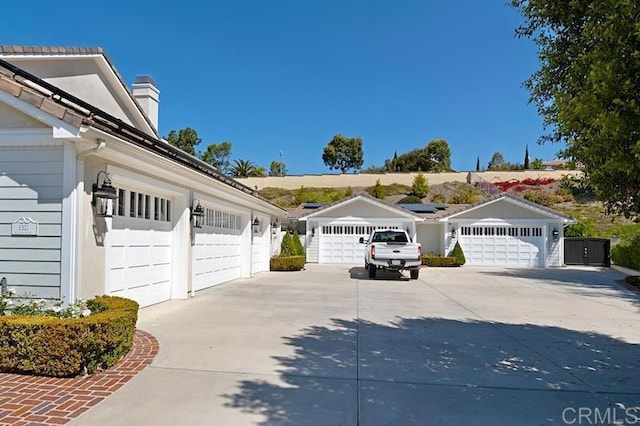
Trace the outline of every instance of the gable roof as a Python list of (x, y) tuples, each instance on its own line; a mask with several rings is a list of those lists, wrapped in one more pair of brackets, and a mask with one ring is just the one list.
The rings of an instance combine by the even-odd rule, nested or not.
[(442, 221), (447, 221), (447, 220), (475, 210), (480, 208), (503, 200), (526, 209), (537, 212), (551, 218), (558, 219), (566, 223), (574, 223), (576, 220), (565, 214), (533, 202), (517, 197), (515, 197), (507, 193), (500, 193), (480, 202), (475, 203), (464, 207), (459, 210), (451, 212), (440, 219)]
[(160, 137), (158, 131), (139, 103), (132, 95), (131, 90), (113, 64), (101, 47), (66, 47), (44, 46), (15, 46), (0, 45), (0, 57), (27, 58), (41, 57), (44, 58), (58, 58), (83, 57), (101, 59), (97, 64), (99, 68), (108, 69), (107, 73), (115, 77), (117, 89), (121, 97), (126, 99), (135, 109), (135, 113), (138, 114), (154, 137)]
[(150, 135), (98, 108), (0, 58), (0, 90), (28, 104), (77, 128), (83, 125), (88, 125), (169, 160), (173, 162), (184, 166), (252, 196), (283, 212), (283, 209), (258, 195), (257, 191), (218, 172), (214, 167), (154, 136)]
[(389, 204), (382, 201), (365, 193), (360, 193), (333, 203), (325, 205), (320, 207), (314, 208), (312, 212), (298, 216), (298, 219), (303, 220), (314, 217), (323, 213), (329, 212), (340, 207), (346, 206), (355, 202), (361, 200), (388, 211), (393, 214), (417, 220), (422, 220), (422, 217), (414, 214), (406, 209)]

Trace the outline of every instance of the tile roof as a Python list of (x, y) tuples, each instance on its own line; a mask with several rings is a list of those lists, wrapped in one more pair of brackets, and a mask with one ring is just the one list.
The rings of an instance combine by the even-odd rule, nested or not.
[(5, 92), (75, 127), (79, 127), (83, 124), (89, 125), (170, 160), (215, 179), (225, 184), (255, 197), (275, 207), (278, 207), (258, 195), (257, 191), (220, 173), (210, 165), (159, 139), (154, 135), (149, 135), (138, 129), (47, 82), (0, 58), (0, 90)]

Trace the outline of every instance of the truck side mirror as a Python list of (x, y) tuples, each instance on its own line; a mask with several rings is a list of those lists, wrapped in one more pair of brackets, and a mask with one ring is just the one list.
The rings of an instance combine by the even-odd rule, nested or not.
[(359, 239), (359, 243), (362, 244), (365, 242), (364, 239), (364, 237), (360, 237)]

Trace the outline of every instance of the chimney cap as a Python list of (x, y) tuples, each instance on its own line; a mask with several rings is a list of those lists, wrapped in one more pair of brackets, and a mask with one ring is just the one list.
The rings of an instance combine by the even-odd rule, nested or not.
[(150, 75), (142, 74), (144, 75), (137, 75), (135, 80), (133, 84), (150, 84), (154, 86), (155, 87), (157, 87), (157, 84), (154, 78)]

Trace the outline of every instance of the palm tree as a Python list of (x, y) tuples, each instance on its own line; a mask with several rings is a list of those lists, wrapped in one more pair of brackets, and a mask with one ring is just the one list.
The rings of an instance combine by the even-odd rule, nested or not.
[(244, 160), (238, 159), (240, 160), (234, 160), (234, 164), (231, 168), (231, 172), (232, 176), (242, 178), (248, 177), (254, 174), (257, 167), (254, 163), (248, 160)]

